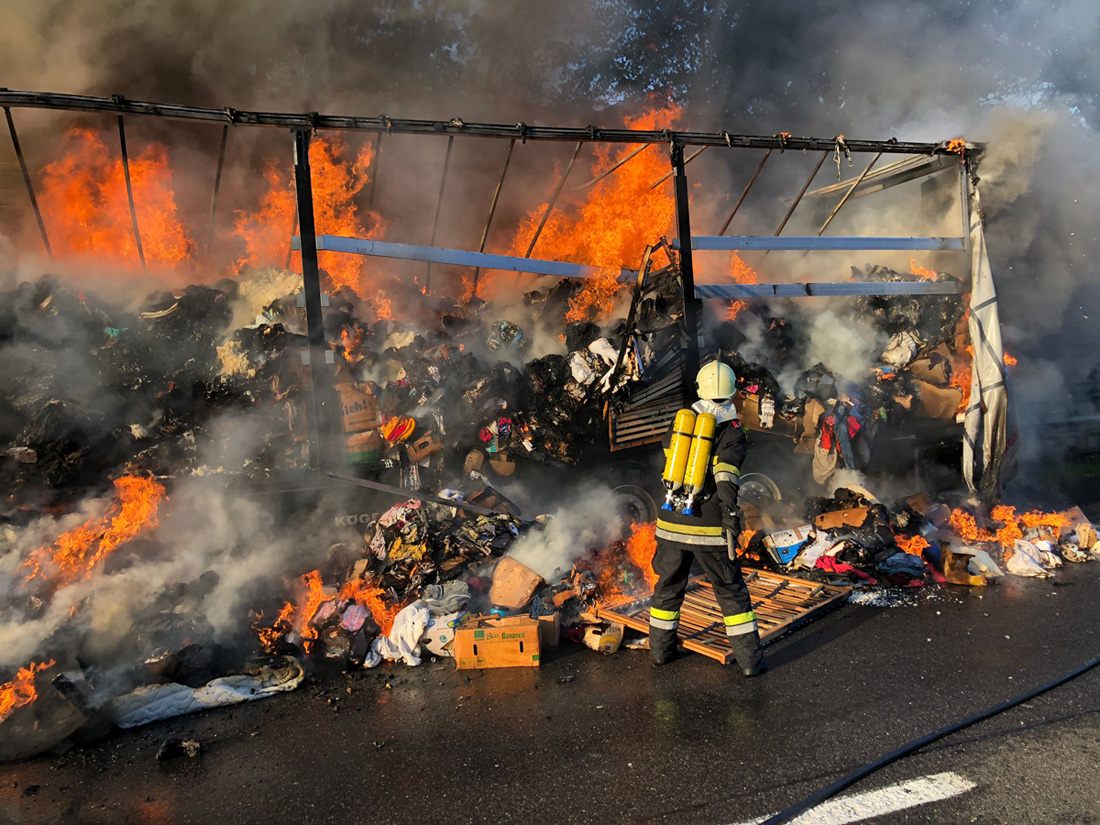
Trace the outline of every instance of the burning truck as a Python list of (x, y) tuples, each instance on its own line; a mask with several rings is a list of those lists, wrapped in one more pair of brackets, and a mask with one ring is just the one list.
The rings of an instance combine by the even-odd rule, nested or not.
[[(1042, 512), (999, 502), (1013, 452), (1006, 369), (975, 184), (981, 147), (959, 141), (924, 144), (672, 131), (681, 112), (657, 108), (617, 129), (573, 129), (205, 110), (93, 98), (2, 92), (3, 104), (118, 115), (118, 160), (100, 130), (72, 129), (58, 158), (32, 173), (8, 119), (44, 258), (24, 254), (17, 279), (0, 294), (5, 383), (0, 403), (0, 461), (3, 466), (0, 757), (17, 759), (81, 736), (285, 692), (326, 669), (454, 656), (459, 667), (535, 663), (563, 637), (612, 653), (639, 624), (652, 584), (654, 494), (661, 488), (656, 445), (679, 408), (700, 360), (724, 359), (739, 375), (738, 409), (754, 443), (743, 486), (746, 531), (739, 537), (767, 638), (775, 638), (858, 588), (988, 584), (1002, 574), (1040, 575), (1100, 553), (1095, 532), (1079, 510)], [(295, 176), (267, 163), (259, 201), (235, 212), (220, 265), (215, 234), (200, 244), (178, 208), (167, 149), (155, 145), (128, 156), (123, 118), (153, 114), (224, 122), (210, 215), (213, 225), (230, 127), (288, 126), (294, 134)], [(372, 197), (382, 143), (404, 133), (447, 136), (430, 246), (389, 242), (390, 218)], [(434, 245), (454, 140), (469, 135), (508, 141), (477, 252)], [(919, 209), (945, 211), (962, 234), (920, 237), (825, 234), (848, 204), (921, 179)], [(516, 141), (575, 141), (543, 204), (519, 217), (501, 254), (486, 252)], [(812, 158), (798, 195), (778, 200), (783, 218), (765, 234), (726, 235), (771, 157)], [(706, 210), (689, 195), (685, 167), (706, 150), (755, 149), (753, 171), (735, 202)], [(846, 281), (798, 282), (805, 265), (775, 263), (791, 252), (905, 253), (907, 265), (859, 264)], [(467, 633), (504, 627), (522, 643), (494, 659), (465, 646)], [(725, 662), (725, 653), (708, 639), (705, 587), (696, 585), (697, 623), (684, 645)], [(956, 278), (909, 257), (922, 252), (953, 257), (969, 274)], [(597, 147), (588, 183), (566, 187), (587, 144)], [(722, 219), (718, 235), (691, 235), (691, 211)], [(323, 129), (374, 132), (357, 152)], [(146, 273), (196, 280), (189, 286), (151, 287)], [(839, 182), (810, 189), (829, 157)], [(87, 269), (112, 275), (96, 290), (77, 279)], [(868, 165), (843, 179), (852, 153), (870, 153)], [(796, 213), (812, 234), (784, 235)], [(415, 262), (417, 272), (385, 269), (393, 261)], [(805, 298), (828, 301), (828, 310), (804, 310)], [(721, 252), (726, 264), (702, 263), (705, 252)], [(769, 284), (758, 272), (788, 275)]]

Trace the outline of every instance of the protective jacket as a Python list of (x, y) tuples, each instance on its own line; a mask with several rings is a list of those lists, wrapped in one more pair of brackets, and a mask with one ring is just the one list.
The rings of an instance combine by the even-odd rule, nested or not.
[[(703, 491), (695, 503), (695, 515), (685, 515), (679, 512), (660, 511), (657, 522), (657, 537), (689, 546), (695, 550), (726, 550), (727, 545), (723, 529), (723, 516), (737, 512), (741, 467), (747, 452), (747, 437), (738, 420), (734, 401), (719, 403), (701, 399), (692, 406), (695, 413), (709, 413), (715, 416), (717, 425), (710, 465)], [(664, 447), (667, 455), (672, 434), (671, 427), (664, 440)]]

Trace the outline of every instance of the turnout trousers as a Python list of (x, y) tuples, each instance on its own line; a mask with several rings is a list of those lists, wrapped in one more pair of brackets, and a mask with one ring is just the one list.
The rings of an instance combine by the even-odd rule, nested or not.
[(693, 559), (697, 559), (707, 579), (713, 587), (717, 601), (722, 612), (725, 629), (738, 664), (744, 668), (759, 664), (762, 660), (758, 630), (748, 588), (743, 578), (739, 563), (728, 558), (725, 548), (705, 549), (659, 538), (652, 564), (654, 572), (659, 576), (651, 602), (650, 615), (650, 644), (652, 657), (657, 664), (664, 664), (675, 654), (681, 605), (684, 599)]

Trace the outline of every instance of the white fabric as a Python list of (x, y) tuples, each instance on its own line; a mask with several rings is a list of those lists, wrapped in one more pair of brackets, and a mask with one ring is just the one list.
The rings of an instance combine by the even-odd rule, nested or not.
[(1040, 560), (1040, 553), (1033, 543), (1023, 540), (1015, 540), (1013, 552), (1006, 561), (1006, 569), (1008, 573), (1019, 576), (1046, 577), (1053, 575), (1046, 570)]
[(606, 338), (600, 338), (589, 344), (588, 348), (591, 352), (599, 357), (609, 365), (613, 365), (618, 360), (618, 349)]
[(177, 683), (160, 684), (144, 686), (111, 700), (106, 707), (118, 727), (127, 728), (212, 708), (256, 700), (295, 689), (302, 681), (304, 672), (300, 664), (291, 657), (284, 657), (279, 667), (262, 666), (245, 673), (215, 679), (200, 688), (193, 688)]
[(705, 399), (698, 400), (692, 405), (692, 409), (697, 413), (708, 413), (715, 416), (717, 424), (719, 424), (738, 419), (738, 414), (734, 400), (732, 398), (724, 402), (718, 403)]
[(964, 413), (963, 473), (969, 490), (985, 499), (995, 498), (999, 492), (1008, 437), (1008, 398), (997, 299), (982, 224), (979, 191), (971, 186), (970, 224), (969, 241), (971, 249), (972, 284), (970, 301), (969, 330), (974, 354), (972, 364), (972, 389), (969, 403)]
[(403, 661), (406, 665), (414, 667), (421, 663), (421, 651), (419, 643), (430, 621), (430, 611), (422, 601), (416, 601), (401, 610), (396, 616), (388, 637), (380, 636), (375, 639), (365, 658), (364, 666), (368, 668), (376, 667), (384, 659), (390, 661)]

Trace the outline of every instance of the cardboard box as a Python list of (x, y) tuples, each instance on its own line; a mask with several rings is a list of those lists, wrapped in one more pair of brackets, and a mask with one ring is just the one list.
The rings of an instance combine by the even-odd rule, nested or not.
[(455, 632), (454, 651), (457, 669), (473, 669), (507, 667), (538, 667), (540, 663), (540, 627), (543, 623), (525, 616), (500, 618), (488, 616), (475, 616), (466, 620)]
[(560, 611), (556, 611), (552, 614), (538, 617), (540, 646), (540, 650), (556, 650), (559, 646), (561, 630), (561, 615)]
[(791, 562), (815, 533), (814, 528), (808, 524), (793, 529), (769, 534), (763, 540), (764, 546), (775, 563), (785, 565)]
[(335, 386), (340, 396), (344, 433), (349, 434), (358, 433), (378, 427), (382, 423), (379, 410), (378, 399), (362, 389), (356, 383), (340, 383)]
[(861, 527), (867, 519), (870, 512), (869, 507), (855, 507), (819, 514), (815, 520), (815, 526), (819, 529), (831, 530), (846, 527)]
[(376, 431), (372, 430), (351, 435), (346, 438), (346, 444), (347, 460), (353, 464), (373, 464), (381, 460), (384, 449), (389, 446)]
[(531, 599), (542, 581), (541, 577), (535, 572), (510, 556), (504, 556), (498, 563), (493, 573), (489, 596), (490, 602), (494, 605), (510, 610), (517, 610), (525, 606)]

